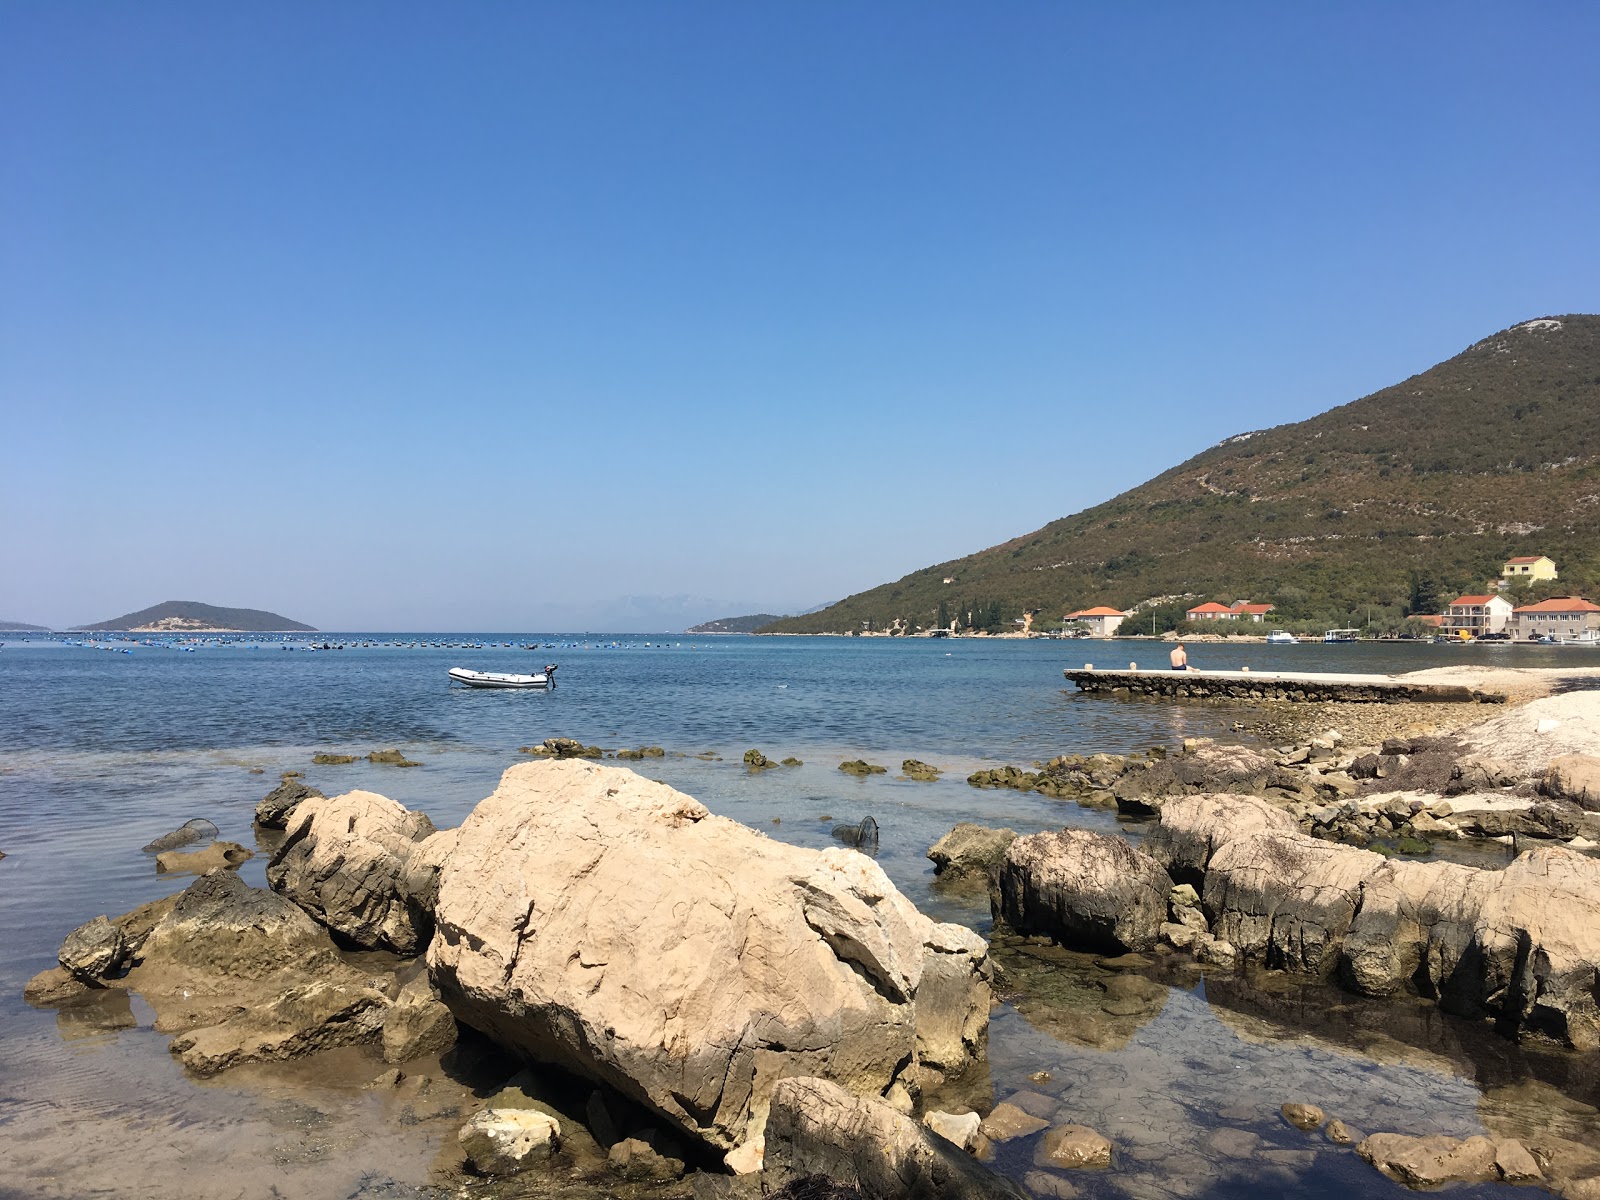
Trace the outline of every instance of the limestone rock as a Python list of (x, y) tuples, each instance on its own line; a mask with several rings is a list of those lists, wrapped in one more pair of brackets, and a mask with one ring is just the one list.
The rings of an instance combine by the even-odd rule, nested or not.
[(841, 762), (838, 769), (843, 772), (858, 776), (866, 776), (876, 774), (884, 774), (888, 771), (886, 767), (869, 763), (864, 760), (857, 759)]
[(1307, 1132), (1316, 1130), (1325, 1122), (1326, 1116), (1322, 1109), (1313, 1105), (1291, 1102), (1281, 1106), (1280, 1113), (1285, 1121), (1296, 1128)]
[(41, 972), (32, 977), (25, 986), (23, 996), (24, 1002), (35, 1007), (52, 1007), (81, 998), (89, 992), (92, 986), (63, 967), (54, 967)]
[(1020, 1189), (878, 1099), (856, 1096), (836, 1084), (818, 1078), (792, 1077), (780, 1080), (772, 1087), (770, 1115), (766, 1127), (765, 1165), (769, 1178), (780, 1186), (808, 1176), (821, 1175), (844, 1185), (857, 1187), (867, 1200), (902, 1200), (911, 1196), (937, 1200), (1022, 1200)]
[[(1578, 1049), (1600, 1048), (1600, 1008), (1596, 1001), (1600, 964), (1600, 861), (1558, 846), (1544, 845), (1521, 855), (1500, 872), (1455, 864), (1393, 860), (1274, 826), (1252, 799), (1199, 797), (1170, 803), (1146, 844), (1178, 870), (1203, 870), (1203, 902), (1216, 937), (1230, 942), (1245, 959), (1337, 981), (1365, 995), (1388, 995), (1419, 982), (1453, 1012), (1543, 1034)], [(1196, 956), (1204, 958), (1209, 943), (1201, 939)]]
[(612, 1144), (607, 1156), (608, 1165), (613, 1172), (630, 1181), (664, 1181), (680, 1178), (684, 1171), (684, 1163), (680, 1160), (659, 1154), (645, 1139), (627, 1138)]
[(1075, 1124), (1067, 1124), (1052, 1129), (1044, 1134), (1035, 1150), (1033, 1162), (1036, 1166), (1057, 1169), (1095, 1169), (1109, 1167), (1112, 1161), (1113, 1146), (1109, 1140), (1089, 1127)]
[(194, 851), (172, 850), (160, 853), (156, 856), (156, 872), (161, 873), (183, 873), (204, 874), (214, 870), (234, 870), (254, 856), (254, 852), (237, 843), (228, 841), (216, 841), (205, 847)]
[(376, 1040), (386, 1002), (370, 976), (343, 963), (328, 934), (294, 904), (270, 891), (248, 887), (232, 872), (216, 872), (201, 877), (181, 894), (130, 913), (118, 921), (132, 950), (132, 965), (115, 986), (138, 992), (156, 1012), (155, 1029), (183, 1035), (173, 1048), (193, 1071), (207, 1075), (241, 1062), (292, 1057), (334, 1046)]
[(371, 751), (366, 757), (369, 763), (391, 765), (404, 768), (416, 767), (423, 764), (407, 759), (403, 753), (397, 749)]
[(1454, 1182), (1488, 1182), (1500, 1179), (1494, 1143), (1486, 1137), (1476, 1136), (1461, 1140), (1444, 1136), (1412, 1137), (1394, 1133), (1372, 1134), (1356, 1146), (1356, 1153), (1383, 1173), (1413, 1188), (1431, 1188)]
[(254, 819), (256, 824), (264, 828), (275, 829), (284, 829), (288, 818), (296, 806), (306, 799), (323, 797), (323, 793), (314, 787), (305, 784), (298, 779), (284, 779), (274, 790), (266, 795), (256, 806)]
[(1338, 1145), (1347, 1145), (1364, 1140), (1364, 1136), (1357, 1131), (1350, 1129), (1341, 1119), (1329, 1120), (1323, 1132), (1329, 1141)]
[(1155, 944), (1166, 915), (1171, 881), (1159, 863), (1120, 838), (1082, 830), (1065, 830), (1030, 835), (1013, 840), (998, 870), (998, 893), (994, 904), (995, 914), (1018, 932), (1047, 934), (1069, 947), (1116, 953), (1149, 949)]
[(940, 769), (929, 764), (916, 759), (905, 759), (902, 764), (902, 774), (907, 778), (915, 781), (930, 782), (937, 781), (942, 773)]
[(922, 1120), (924, 1126), (942, 1138), (963, 1150), (971, 1149), (979, 1133), (982, 1120), (976, 1112), (968, 1112), (959, 1114), (935, 1110), (924, 1113)]
[(1144, 770), (1130, 770), (1110, 787), (1121, 810), (1134, 815), (1152, 815), (1158, 812), (1173, 798), (1187, 795), (1224, 793), (1261, 794), (1271, 782), (1277, 764), (1270, 758), (1244, 746), (1219, 744), (1205, 739), (1197, 739), (1193, 748), (1182, 755), (1152, 762)]
[(1048, 1127), (1050, 1121), (1032, 1114), (1011, 1102), (1003, 1102), (994, 1108), (981, 1124), (980, 1129), (985, 1136), (996, 1142), (1028, 1136)]
[(1007, 849), (1018, 835), (1009, 828), (995, 829), (968, 822), (961, 822), (929, 849), (927, 856), (935, 865), (935, 873), (942, 878), (966, 875), (985, 876), (990, 867), (1003, 861)]
[(1556, 757), (1548, 765), (1540, 783), (1541, 790), (1547, 795), (1575, 802), (1586, 811), (1600, 811), (1600, 756), (1581, 754), (1569, 754)]
[(427, 1055), (438, 1054), (455, 1044), (458, 1035), (455, 1018), (424, 974), (419, 976), (406, 985), (384, 1015), (382, 1022), (382, 1053), (385, 1062), (402, 1063)]
[(335, 797), (306, 799), (297, 807), (288, 833), (266, 867), (269, 886), (295, 902), (323, 924), (364, 947), (388, 949), (404, 955), (418, 954), (431, 934), (431, 909), (438, 863), (433, 856), (454, 840), (451, 834), (436, 835), (430, 820), (383, 796), (362, 790)]
[(488, 1108), (474, 1115), (458, 1132), (458, 1138), (469, 1170), (479, 1175), (502, 1176), (513, 1174), (532, 1164), (549, 1158), (559, 1144), (561, 1132), (559, 1121), (546, 1113), (531, 1109), (506, 1109)]
[(100, 915), (69, 933), (59, 949), (58, 960), (62, 967), (81, 980), (92, 981), (109, 974), (124, 963), (125, 943), (121, 929), (105, 915)]
[(171, 1048), (196, 1075), (209, 1076), (241, 1063), (288, 1059), (343, 1045), (371, 1041), (380, 1027), (385, 1000), (377, 991), (363, 986), (319, 980), (292, 989), (262, 1004), (244, 1008), (219, 1025), (193, 1030), (176, 1038)]
[(431, 975), (455, 1015), (515, 1051), (606, 1083), (714, 1147), (727, 1151), (760, 1135), (773, 1082), (787, 1074), (821, 1075), (859, 1094), (881, 1095), (903, 1070), (958, 1075), (984, 1053), (989, 1005), (987, 946), (970, 930), (929, 921), (904, 898), (873, 861), (851, 850), (812, 851), (780, 843), (707, 810), (694, 799), (626, 771), (576, 760), (515, 765), (461, 826), (440, 872), (435, 936), (427, 951)]
[(1175, 880), (1199, 886), (1217, 846), (1252, 832), (1267, 831), (1290, 832), (1298, 829), (1298, 823), (1287, 813), (1258, 798), (1240, 795), (1216, 794), (1176, 799), (1163, 807), (1160, 824), (1145, 837), (1141, 848), (1164, 867)]

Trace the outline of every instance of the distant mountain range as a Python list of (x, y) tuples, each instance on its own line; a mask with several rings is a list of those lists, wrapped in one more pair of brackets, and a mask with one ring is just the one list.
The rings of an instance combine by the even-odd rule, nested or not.
[(10, 621), (0, 620), (0, 631), (7, 632), (46, 632), (49, 628), (17, 621)]
[[(1527, 321), (1486, 338), (1455, 357), (1389, 388), (1297, 423), (1239, 434), (1109, 501), (970, 556), (931, 566), (846, 599), (813, 615), (783, 618), (764, 628), (774, 633), (885, 629), (898, 619), (913, 629), (952, 619), (985, 628), (1007, 628), (1026, 610), (1046, 621), (1080, 608), (1164, 603), (1179, 614), (1191, 599), (1273, 602), (1280, 618), (1347, 625), (1370, 605), (1396, 619), (1404, 612), (1435, 612), (1458, 591), (1481, 591), (1510, 555), (1549, 555), (1561, 570), (1557, 594), (1600, 590), (1600, 316), (1578, 315)], [(1063, 446), (1059, 463), (1039, 459), (1036, 469), (1070, 470), (1070, 450)]]
[(148, 632), (315, 632), (314, 627), (262, 610), (219, 607), (192, 601), (170, 601), (103, 622), (77, 627), (84, 632), (113, 631)]

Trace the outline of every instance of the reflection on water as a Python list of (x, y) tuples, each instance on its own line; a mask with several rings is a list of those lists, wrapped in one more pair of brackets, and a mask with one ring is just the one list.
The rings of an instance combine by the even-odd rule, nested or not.
[[(384, 1066), (361, 1049), (290, 1067), (245, 1068), (202, 1086), (183, 1076), (141, 1002), (116, 993), (55, 1013), (21, 1004), (23, 982), (48, 964), (68, 928), (182, 889), (138, 848), (193, 816), (214, 820), (225, 838), (259, 848), (250, 820), (255, 802), (291, 768), (328, 793), (369, 787), (453, 825), (490, 791), (521, 745), (564, 734), (613, 747), (660, 743), (669, 755), (633, 765), (731, 817), (797, 845), (833, 846), (832, 825), (872, 816), (881, 828), (878, 862), (924, 912), (990, 932), (984, 895), (933, 887), (925, 849), (962, 819), (1029, 832), (1066, 825), (1139, 834), (1112, 814), (1030, 794), (968, 788), (965, 774), (998, 761), (1024, 764), (1062, 752), (1116, 751), (1226, 731), (1235, 707), (1109, 704), (1062, 691), (1059, 667), (1128, 648), (1033, 642), (834, 642), (812, 639), (685, 641), (677, 648), (540, 653), (562, 663), (563, 686), (551, 694), (451, 691), (443, 676), (449, 664), (505, 670), (514, 652), (363, 650), (312, 654), (226, 648), (181, 655), (141, 649), (129, 657), (56, 647), (8, 647), (0, 658), (0, 960), (0, 1150), (3, 1195), (298, 1196), (421, 1194), (436, 1154), (458, 1126), (449, 1099), (428, 1105), (361, 1090)], [(1425, 1005), (1378, 1005), (1268, 977), (1205, 979), (1161, 960), (1115, 972), (1050, 946), (997, 945), (1006, 990), (992, 1022), (990, 1052), (996, 1099), (1024, 1089), (1047, 1099), (1052, 1116), (1096, 1126), (1118, 1144), (1117, 1169), (1073, 1179), (1083, 1196), (1401, 1195), (1348, 1150), (1287, 1127), (1275, 1115), (1284, 1101), (1308, 1101), (1364, 1131), (1495, 1133), (1558, 1146), (1573, 1162), (1600, 1140), (1593, 1056), (1530, 1052)], [(1395, 669), (1459, 662), (1472, 651), (1412, 646), (1377, 664), (1369, 647), (1197, 648), (1192, 656), (1314, 668)], [(317, 749), (357, 753), (396, 745), (423, 767), (312, 764)], [(746, 748), (804, 759), (800, 768), (750, 773), (738, 760)], [(1000, 1145), (996, 1165), (1019, 1177), (1030, 1168), (1031, 1140)], [(933, 784), (898, 778), (898, 763), (915, 756), (946, 770)], [(889, 774), (859, 780), (835, 769), (856, 756), (889, 766)], [(264, 853), (242, 868), (247, 882), (263, 884)]]

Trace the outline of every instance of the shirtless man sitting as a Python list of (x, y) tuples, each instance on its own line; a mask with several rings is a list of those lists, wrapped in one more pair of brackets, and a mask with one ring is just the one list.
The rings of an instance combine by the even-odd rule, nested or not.
[(1171, 669), (1177, 671), (1185, 671), (1189, 669), (1187, 655), (1184, 644), (1180, 641), (1170, 653)]

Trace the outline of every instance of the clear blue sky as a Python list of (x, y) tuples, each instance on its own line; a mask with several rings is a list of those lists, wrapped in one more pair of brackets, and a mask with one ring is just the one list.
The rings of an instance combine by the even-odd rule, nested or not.
[(0, 41), (0, 617), (61, 624), (96, 620), (172, 597), (273, 609), (327, 628), (669, 628), (714, 614), (811, 606), (1000, 541), (1113, 495), (1231, 433), (1300, 418), (1406, 377), (1523, 318), (1600, 309), (1600, 5), (1554, 4), (656, 3), (2, 3)]

